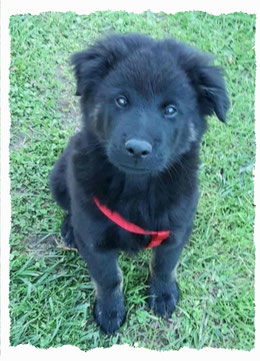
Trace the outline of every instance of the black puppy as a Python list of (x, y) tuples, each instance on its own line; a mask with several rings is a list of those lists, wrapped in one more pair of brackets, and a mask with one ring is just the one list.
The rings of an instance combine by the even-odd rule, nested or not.
[(69, 213), (62, 224), (62, 235), (67, 245), (76, 247), (86, 261), (96, 289), (94, 316), (103, 331), (110, 333), (118, 330), (125, 317), (124, 297), (122, 290), (122, 274), (117, 262), (119, 251), (134, 252), (153, 247), (150, 273), (148, 303), (155, 313), (166, 318), (174, 311), (179, 297), (179, 292), (175, 277), (176, 266), (182, 250), (190, 235), (198, 199), (198, 187), (197, 174), (199, 159), (199, 146), (206, 124), (205, 117), (215, 113), (220, 120), (224, 122), (229, 103), (221, 69), (212, 65), (210, 57), (172, 39), (156, 41), (146, 36), (135, 34), (109, 36), (99, 41), (85, 51), (75, 54), (72, 60), (77, 81), (77, 95), (81, 96), (83, 122), (81, 131), (72, 137), (67, 147), (53, 168), (50, 179), (51, 188), (55, 201)]

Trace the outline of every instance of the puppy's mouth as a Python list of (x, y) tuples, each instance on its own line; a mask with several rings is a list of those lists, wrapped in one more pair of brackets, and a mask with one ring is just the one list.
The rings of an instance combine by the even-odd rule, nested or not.
[(119, 163), (117, 163), (117, 167), (122, 171), (126, 173), (133, 174), (140, 174), (138, 175), (148, 174), (152, 173), (152, 170), (148, 168), (145, 168), (137, 166), (130, 166), (125, 164)]
[(154, 175), (163, 170), (165, 165), (165, 161), (154, 156), (145, 158), (139, 157), (140, 158), (135, 157), (131, 157), (130, 155), (123, 151), (117, 151), (119, 150), (111, 147), (107, 147), (107, 154), (108, 160), (122, 172), (126, 174), (135, 175)]

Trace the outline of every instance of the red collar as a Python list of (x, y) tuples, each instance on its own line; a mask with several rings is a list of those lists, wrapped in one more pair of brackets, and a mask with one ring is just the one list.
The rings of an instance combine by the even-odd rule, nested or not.
[(163, 241), (164, 240), (169, 237), (170, 231), (149, 231), (145, 230), (138, 226), (128, 221), (121, 216), (116, 212), (114, 212), (109, 209), (104, 205), (101, 205), (99, 201), (96, 197), (93, 197), (94, 201), (97, 206), (102, 213), (112, 221), (122, 228), (129, 232), (139, 234), (148, 235), (152, 235), (152, 238), (150, 242), (145, 248), (147, 249), (160, 245)]

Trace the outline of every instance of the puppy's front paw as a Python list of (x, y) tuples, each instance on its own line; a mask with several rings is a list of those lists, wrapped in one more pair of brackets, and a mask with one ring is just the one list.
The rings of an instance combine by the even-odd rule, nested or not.
[(98, 300), (100, 299), (96, 299), (94, 307), (94, 318), (96, 322), (100, 327), (102, 331), (108, 334), (114, 333), (119, 330), (120, 326), (124, 323), (126, 313), (125, 310), (123, 296), (121, 297), (114, 297)]
[(151, 281), (150, 286), (148, 293), (148, 304), (150, 308), (154, 310), (155, 314), (156, 314), (166, 319), (170, 317), (173, 311), (174, 311), (179, 299), (179, 289), (176, 281), (165, 282), (158, 280), (154, 281)]

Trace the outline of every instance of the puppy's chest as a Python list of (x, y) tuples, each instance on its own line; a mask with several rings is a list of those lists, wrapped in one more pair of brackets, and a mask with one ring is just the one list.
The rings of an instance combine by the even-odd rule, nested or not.
[(121, 250), (126, 252), (133, 253), (137, 252), (142, 249), (143, 249), (149, 244), (151, 240), (151, 236), (149, 235), (142, 235), (136, 234), (126, 231), (123, 229), (117, 228), (119, 229), (115, 230), (115, 235), (117, 235), (114, 239), (115, 243), (115, 247)]
[(124, 201), (119, 202), (118, 207), (118, 213), (122, 215), (126, 220), (140, 227), (147, 230), (157, 230), (163, 227), (169, 227), (168, 222), (166, 222), (166, 219), (169, 219), (167, 210), (159, 209), (155, 203), (156, 202), (151, 202), (144, 200), (139, 202), (133, 198), (132, 200)]
[(148, 234), (138, 234), (131, 230), (132, 226), (136, 226), (144, 231), (153, 232), (165, 230), (169, 230), (170, 226), (169, 221), (169, 216), (166, 212), (160, 213), (155, 209), (151, 209), (150, 204), (139, 204), (135, 202), (132, 206), (128, 204), (128, 207), (124, 206), (118, 207), (118, 211), (123, 218), (130, 224), (129, 230), (124, 229), (124, 228), (117, 225), (111, 226), (107, 233), (107, 241), (114, 244), (115, 247), (125, 251), (134, 252), (144, 248), (151, 242), (152, 235)]

